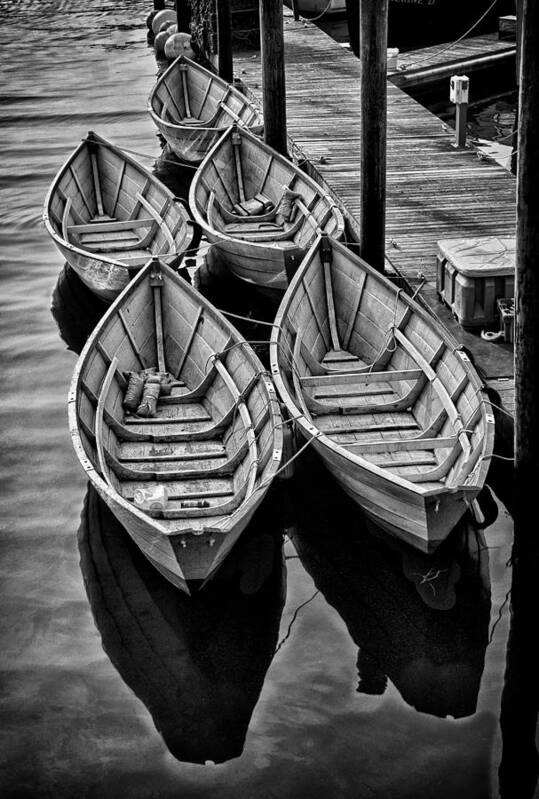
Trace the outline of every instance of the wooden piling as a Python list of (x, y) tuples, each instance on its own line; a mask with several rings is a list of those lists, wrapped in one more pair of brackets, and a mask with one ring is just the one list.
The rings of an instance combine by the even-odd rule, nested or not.
[(178, 32), (183, 32), (190, 33), (190, 24), (191, 18), (189, 4), (188, 0), (175, 0)]
[(216, 6), (217, 14), (217, 34), (218, 68), (219, 76), (231, 84), (233, 79), (232, 29), (231, 28), (231, 19), (230, 0), (217, 0)]
[(526, 518), (532, 510), (535, 515), (536, 494), (539, 483), (539, 266), (537, 258), (539, 251), (539, 151), (537, 144), (539, 136), (539, 4), (534, 0), (524, 0), (522, 9), (521, 80), (519, 92), (519, 122), (517, 190), (516, 320), (515, 353), (515, 396), (516, 406), (515, 429), (515, 469), (517, 500), (515, 535), (537, 537), (536, 531)]
[(361, 185), (360, 196), (360, 253), (365, 260), (380, 272), (384, 272), (385, 238), (386, 159), (387, 119), (387, 52), (388, 0), (360, 0), (360, 51), (361, 73), (361, 145), (360, 168)]
[(287, 156), (286, 111), (283, 23), (282, 0), (260, 0), (260, 30), (262, 73), (263, 103), (264, 119), (264, 139), (266, 143), (283, 155)]

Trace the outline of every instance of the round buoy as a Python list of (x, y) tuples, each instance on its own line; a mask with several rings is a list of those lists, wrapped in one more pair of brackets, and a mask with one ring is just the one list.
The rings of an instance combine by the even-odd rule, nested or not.
[(170, 25), (177, 21), (176, 11), (171, 9), (165, 9), (158, 12), (153, 19), (152, 24), (152, 29), (154, 34), (158, 34), (160, 30), (163, 23), (167, 21)]
[(194, 52), (191, 46), (191, 35), (183, 32), (175, 33), (168, 38), (165, 47), (165, 57), (170, 60), (178, 58), (181, 54), (189, 58), (194, 58)]
[(157, 13), (165, 8), (165, 0), (154, 0), (154, 9), (147, 15), (146, 20), (146, 24), (149, 29), (152, 30), (152, 23)]
[(157, 34), (154, 41), (154, 47), (156, 56), (164, 56), (165, 48), (166, 43), (169, 37), (169, 33), (165, 30)]

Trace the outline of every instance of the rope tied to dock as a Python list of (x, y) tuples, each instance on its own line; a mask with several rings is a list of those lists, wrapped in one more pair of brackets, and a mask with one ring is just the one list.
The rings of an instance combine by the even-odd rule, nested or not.
[[(420, 64), (429, 61), (438, 56), (450, 50), (454, 47), (461, 41), (469, 36), (469, 35), (482, 21), (493, 8), (497, 4), (498, 0), (493, 0), (493, 1), (472, 26), (459, 37), (448, 45), (440, 50), (430, 54), (413, 62), (409, 69), (414, 69), (416, 64)], [(405, 69), (406, 65), (403, 64), (401, 69)]]

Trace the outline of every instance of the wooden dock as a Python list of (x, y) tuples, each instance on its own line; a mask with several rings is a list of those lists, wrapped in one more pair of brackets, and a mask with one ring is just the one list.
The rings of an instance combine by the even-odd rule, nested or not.
[(400, 54), (397, 70), (389, 72), (388, 77), (395, 86), (403, 87), (420, 86), (450, 78), (453, 74), (474, 74), (482, 70), (490, 70), (494, 67), (501, 67), (507, 70), (515, 70), (516, 54), (516, 45), (515, 41), (500, 40), (497, 34), (483, 34), (485, 35), (468, 38), (456, 43), (440, 44)]
[[(511, 346), (483, 341), (478, 335), (465, 332), (436, 298), (435, 286), (437, 241), (441, 239), (493, 235), (514, 236), (516, 217), (516, 181), (511, 174), (472, 147), (458, 150), (453, 146), (454, 131), (433, 114), (392, 83), (388, 81), (388, 141), (387, 164), (386, 253), (391, 266), (414, 288), (425, 279), (421, 294), (458, 339), (468, 347), (488, 379), (505, 388), (506, 404), (511, 405), (513, 363)], [(285, 8), (284, 27), (287, 100), (287, 121), (291, 153), (308, 162), (308, 170), (333, 196), (347, 217), (350, 238), (359, 242), (360, 160), (360, 108), (359, 97), (360, 63), (350, 50), (341, 46), (314, 25), (303, 20), (295, 21)], [(250, 54), (235, 57), (235, 73), (258, 102), (262, 103), (260, 56)]]

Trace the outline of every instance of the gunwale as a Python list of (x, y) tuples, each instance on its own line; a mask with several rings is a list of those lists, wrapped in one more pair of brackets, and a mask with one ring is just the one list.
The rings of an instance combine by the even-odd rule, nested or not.
[[(474, 475), (473, 483), (460, 485), (424, 486), (420, 483), (413, 482), (387, 468), (382, 468), (334, 440), (317, 426), (316, 419), (309, 418), (308, 408), (302, 406), (301, 400), (293, 395), (298, 387), (292, 388), (282, 377), (280, 351), (282, 330), (287, 318), (290, 306), (298, 289), (308, 273), (320, 245), (321, 237), (312, 246), (292, 280), (277, 312), (270, 342), (270, 360), (272, 376), (280, 396), (297, 426), (305, 439), (312, 439), (313, 447), (325, 450), (330, 460), (340, 459), (365, 476), (369, 480), (375, 479), (385, 491), (400, 499), (415, 497), (424, 502), (449, 497), (457, 492), (476, 496), (485, 479), (493, 449), (494, 429), (494, 418), (481, 381), (464, 353), (458, 353), (470, 383), (481, 397), (478, 401), (485, 432), (481, 452), (466, 479)], [(457, 353), (459, 348), (448, 332), (415, 301), (398, 290), (386, 277), (382, 276), (366, 263), (348, 251), (341, 243), (331, 240), (331, 247), (336, 249), (347, 258), (352, 259), (368, 276), (380, 281), (396, 296), (400, 293), (400, 298), (410, 313), (416, 314), (427, 325), (435, 328), (437, 334), (448, 348)], [(332, 470), (339, 481), (338, 466)], [(405, 438), (406, 443), (414, 439)]]
[[(206, 517), (208, 522), (200, 522), (200, 513), (191, 527), (181, 526), (174, 527), (174, 519), (167, 519), (167, 525), (138, 508), (111, 485), (106, 476), (99, 473), (99, 450), (94, 464), (85, 447), (81, 435), (84, 430), (79, 420), (79, 397), (85, 392), (82, 388), (84, 374), (103, 334), (117, 316), (119, 311), (148, 278), (153, 263), (151, 260), (125, 288), (116, 300), (107, 310), (87, 341), (79, 357), (73, 375), (68, 396), (68, 414), (69, 428), (75, 451), (80, 462), (89, 479), (115, 514), (116, 506), (129, 518), (133, 518), (165, 540), (176, 535), (185, 536), (193, 535), (199, 538), (202, 532), (228, 534), (241, 524), (243, 519), (248, 520), (266, 493), (280, 465), (282, 453), (282, 420), (279, 405), (273, 383), (255, 353), (229, 321), (197, 291), (183, 280), (164, 264), (159, 266), (167, 279), (172, 280), (218, 324), (228, 335), (227, 341), (241, 344), (243, 355), (253, 368), (257, 378), (255, 384), (261, 387), (267, 399), (268, 422), (272, 435), (272, 443), (263, 471), (255, 476), (255, 483), (250, 494), (241, 498), (240, 502), (227, 514)], [(174, 578), (166, 567), (150, 558), (168, 579)], [(241, 492), (241, 487), (233, 487), (235, 496)], [(101, 385), (104, 385), (111, 370), (110, 366)], [(237, 404), (244, 401), (240, 396)], [(121, 519), (125, 525), (125, 515)], [(102, 395), (98, 394), (98, 403)], [(144, 420), (151, 424), (151, 419)]]
[[(203, 158), (195, 156), (190, 157), (187, 150), (179, 144), (186, 135), (191, 135), (197, 132), (208, 135), (206, 137), (220, 136), (222, 132), (235, 122), (232, 116), (228, 125), (210, 125), (211, 118), (205, 122), (201, 120), (195, 124), (190, 124), (164, 119), (161, 113), (156, 110), (156, 101), (162, 86), (167, 86), (167, 82), (183, 64), (196, 75), (208, 81), (207, 94), (211, 91), (212, 84), (219, 87), (223, 90), (223, 95), (226, 105), (230, 95), (252, 111), (252, 117), (248, 123), (248, 127), (257, 130), (261, 130), (263, 125), (263, 116), (259, 108), (232, 84), (222, 78), (186, 56), (181, 55), (159, 76), (148, 97), (147, 109), (155, 125), (175, 152), (183, 159), (192, 163), (199, 163)], [(243, 121), (235, 120), (244, 125)]]
[[(66, 259), (84, 281), (94, 292), (109, 300), (120, 292), (106, 289), (101, 292), (85, 274), (81, 274), (75, 265), (69, 261), (69, 254), (89, 262), (94, 262), (104, 268), (111, 267), (127, 273), (127, 279), (142, 267), (121, 260), (121, 257), (115, 257), (75, 244), (57, 230), (52, 220), (52, 201), (59, 193), (62, 180), (72, 168), (73, 164), (79, 156), (83, 155), (90, 144), (94, 143), (112, 153), (141, 176), (140, 190), (144, 184), (148, 187), (156, 187), (167, 203), (167, 209), (173, 202), (182, 220), (183, 245), (181, 250), (175, 250), (163, 253), (162, 258), (178, 258), (192, 243), (194, 231), (190, 214), (183, 204), (166, 185), (161, 182), (156, 176), (121, 148), (91, 130), (71, 153), (60, 168), (50, 185), (44, 200), (42, 217), (46, 230), (59, 250), (66, 255)], [(124, 220), (135, 223), (139, 220)], [(61, 228), (61, 219), (56, 224)], [(69, 202), (71, 198), (67, 197), (65, 202)], [(89, 219), (88, 226), (93, 223)], [(147, 260), (152, 256), (148, 253)]]
[[(257, 260), (261, 271), (269, 270), (278, 282), (285, 269), (285, 258), (292, 253), (297, 260), (306, 253), (319, 232), (334, 222), (334, 229), (331, 234), (334, 239), (344, 236), (344, 217), (333, 197), (317, 182), (293, 163), (245, 128), (231, 126), (222, 135), (205, 157), (195, 174), (189, 190), (189, 206), (195, 222), (201, 227), (210, 241), (220, 251), (227, 266), (239, 277), (238, 270), (243, 269), (250, 272), (250, 278), (242, 277), (247, 281), (258, 285), (256, 278)], [(291, 238), (269, 239), (259, 241), (234, 235), (214, 226), (207, 213), (214, 203), (204, 204), (200, 197), (201, 191), (212, 192), (206, 180), (206, 173), (212, 165), (218, 174), (215, 159), (236, 133), (266, 159), (264, 178), (265, 183), (274, 163), (288, 175), (288, 185), (297, 180), (312, 193), (328, 215), (321, 229), (312, 210), (306, 215), (300, 209), (297, 214), (304, 217), (302, 224)], [(313, 229), (306, 244), (301, 244), (296, 241), (309, 226)], [(284, 286), (267, 286), (283, 292)], [(247, 221), (260, 219), (254, 216), (243, 218)], [(231, 249), (238, 247), (238, 254), (232, 255)], [(245, 260), (252, 262), (250, 266), (242, 265)], [(294, 191), (301, 188), (294, 182)]]

